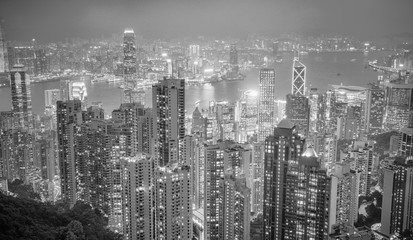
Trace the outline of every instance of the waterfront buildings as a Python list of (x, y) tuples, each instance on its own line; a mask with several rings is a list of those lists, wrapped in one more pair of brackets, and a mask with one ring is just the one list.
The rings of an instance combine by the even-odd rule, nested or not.
[(12, 109), (15, 120), (15, 127), (24, 129), (29, 130), (33, 128), (32, 110), (31, 97), (31, 93), (30, 78), (26, 71), (25, 67), (22, 65), (14, 65), (10, 73), (11, 92), (12, 102)]
[(275, 125), (275, 108), (274, 104), (275, 96), (275, 69), (261, 69), (259, 75), (259, 82), (260, 80), (259, 89), (258, 112), (258, 142), (263, 142), (272, 132)]

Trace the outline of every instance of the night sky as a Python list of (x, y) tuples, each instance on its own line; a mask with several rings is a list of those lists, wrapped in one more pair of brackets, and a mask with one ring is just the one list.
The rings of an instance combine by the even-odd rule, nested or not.
[(275, 34), (286, 32), (294, 32), (306, 34), (337, 33), (354, 35), (361, 38), (378, 37), (397, 34), (406, 35), (413, 33), (413, 0), (0, 0), (0, 15), (5, 19), (8, 40), (28, 40), (34, 38), (44, 42), (60, 40), (70, 37), (80, 37), (84, 38), (106, 36), (113, 33), (121, 33), (125, 27), (132, 26), (137, 34), (147, 37), (175, 37), (184, 35), (243, 36), (252, 33)]

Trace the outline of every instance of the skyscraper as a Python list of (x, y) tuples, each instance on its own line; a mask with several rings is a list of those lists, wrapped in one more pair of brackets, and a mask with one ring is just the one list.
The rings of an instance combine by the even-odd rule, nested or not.
[(298, 58), (294, 58), (293, 65), (292, 85), (292, 95), (297, 96), (304, 96), (305, 94), (306, 74), (306, 66), (299, 61)]
[(35, 75), (39, 75), (47, 73), (48, 69), (47, 68), (47, 60), (46, 53), (44, 49), (38, 49), (34, 51), (34, 73)]
[(271, 134), (273, 130), (275, 122), (275, 112), (274, 114), (275, 108), (275, 69), (261, 69), (259, 75), (260, 76), (258, 110), (258, 141), (263, 142), (267, 136)]
[(302, 152), (304, 142), (297, 133), (295, 126), (287, 119), (283, 119), (274, 130), (272, 134), (266, 138), (264, 146), (264, 176), (263, 219), (263, 239), (267, 240), (280, 239), (286, 239), (286, 236), (290, 236), (291, 232), (296, 230), (290, 228), (295, 226), (290, 226), (286, 225), (286, 220), (288, 216), (286, 216), (287, 209), (291, 211), (296, 208), (296, 200), (292, 189), (297, 186), (293, 185), (297, 180), (288, 172), (291, 161), (298, 161)]
[(155, 200), (156, 204), (155, 217), (155, 239), (165, 240), (186, 239), (191, 239), (193, 230), (192, 217), (192, 181), (190, 171), (190, 167), (185, 165), (180, 165), (178, 163), (158, 168), (156, 174), (156, 187)]
[(365, 114), (366, 127), (366, 131), (370, 134), (375, 135), (381, 133), (383, 130), (383, 118), (385, 111), (385, 90), (378, 88), (372, 88), (367, 91), (367, 98)]
[(126, 83), (130, 84), (131, 81), (136, 81), (135, 77), (137, 71), (136, 70), (137, 59), (136, 52), (136, 41), (134, 31), (132, 28), (126, 28), (124, 32), (123, 46), (124, 58), (123, 57), (124, 65), (124, 77), (125, 83)]
[(395, 164), (389, 166), (384, 169), (383, 196), (382, 210), (381, 223), (382, 223), (381, 232), (388, 235), (399, 234), (403, 233), (406, 230), (412, 229), (413, 225), (413, 208), (411, 202), (411, 198), (413, 194), (413, 167), (412, 160), (408, 160), (400, 157), (395, 159)]
[(152, 90), (152, 103), (156, 126), (156, 134), (155, 138), (157, 143), (157, 147), (159, 156), (159, 166), (164, 166), (170, 163), (175, 163), (179, 162), (179, 157), (180, 145), (185, 135), (185, 81), (182, 79), (165, 79), (157, 84), (153, 85)]
[(358, 215), (358, 211), (359, 203), (358, 199), (359, 195), (360, 173), (356, 171), (350, 169), (350, 165), (341, 163), (336, 163), (334, 170), (331, 175), (330, 203), (329, 210), (329, 232), (332, 232), (332, 227), (336, 224), (345, 224), (347, 223), (353, 225), (357, 221)]
[(155, 213), (154, 209), (155, 187), (155, 160), (148, 156), (143, 154), (138, 154), (138, 155), (124, 159), (125, 163), (125, 173), (123, 186), (124, 186), (122, 197), (123, 199), (123, 229), (124, 239), (132, 240), (139, 239), (155, 239), (154, 235), (155, 225), (154, 227)]
[(238, 74), (239, 70), (238, 55), (238, 51), (236, 45), (237, 44), (231, 44), (230, 47), (230, 53), (229, 60), (231, 72), (235, 77)]
[(82, 117), (81, 102), (78, 100), (64, 102), (60, 101), (57, 102), (57, 120), (59, 163), (61, 183), (61, 194), (63, 202), (74, 205), (76, 201), (76, 176), (75, 153), (75, 134), (80, 131), (78, 127), (82, 122)]
[(31, 93), (30, 80), (29, 75), (26, 74), (26, 70), (23, 65), (15, 65), (10, 73), (11, 92), (12, 102), (12, 110), (15, 117), (16, 125), (14, 125), (18, 128), (29, 129), (33, 128), (32, 110), (31, 99)]
[(0, 74), (3, 73), (8, 72), (9, 70), (8, 51), (7, 45), (5, 37), (4, 24), (4, 19), (2, 18), (0, 18)]
[(299, 134), (303, 136), (307, 136), (309, 131), (310, 115), (310, 110), (309, 101), (307, 97), (300, 95), (295, 95), (289, 94), (287, 95), (286, 104), (286, 116), (297, 128)]

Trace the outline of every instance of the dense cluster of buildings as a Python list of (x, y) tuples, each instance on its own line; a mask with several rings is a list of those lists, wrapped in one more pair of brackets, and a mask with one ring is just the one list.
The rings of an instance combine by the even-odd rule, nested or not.
[[(335, 85), (325, 93), (306, 88), (306, 72), (310, 70), (298, 58), (294, 59), (291, 81), (291, 91), (284, 100), (276, 100), (277, 74), (273, 68), (262, 68), (259, 73), (259, 91), (245, 91), (237, 103), (211, 101), (207, 110), (196, 109), (190, 118), (185, 117), (185, 70), (176, 59), (168, 61), (162, 78), (152, 85), (152, 108), (146, 107), (139, 87), (145, 67), (145, 58), (140, 59), (133, 30), (126, 28), (123, 40), (122, 73), (125, 87), (122, 104), (107, 117), (99, 104), (87, 103), (87, 92), (83, 81), (62, 81), (60, 89), (47, 90), (45, 94), (45, 117), (35, 117), (31, 110), (30, 70), (20, 64), (15, 64), (7, 72), (6, 63), (0, 62), (9, 78), (12, 101), (12, 111), (0, 112), (0, 177), (9, 181), (21, 179), (41, 195), (43, 201), (55, 202), (60, 201), (72, 206), (80, 200), (102, 210), (108, 217), (108, 227), (129, 239), (196, 239), (215, 240), (250, 239), (251, 221), (260, 217), (263, 221), (258, 230), (262, 239), (371, 239), (376, 235), (384, 238), (397, 237), (413, 229), (413, 208), (411, 202), (413, 190), (413, 79), (403, 68), (396, 76), (381, 78), (369, 88)], [(375, 190), (383, 194), (381, 224), (380, 229), (356, 228), (355, 223), (359, 221), (360, 209), (376, 202), (359, 202), (360, 197), (370, 197)], [(398, 136), (392, 138), (390, 156), (380, 163), (374, 136), (390, 131), (398, 131)], [(192, 72), (198, 72), (203, 60), (200, 45), (190, 44), (188, 48)], [(240, 64), (236, 45), (229, 45), (229, 75), (234, 76), (239, 73)], [(0, 40), (0, 52), (5, 50)]]

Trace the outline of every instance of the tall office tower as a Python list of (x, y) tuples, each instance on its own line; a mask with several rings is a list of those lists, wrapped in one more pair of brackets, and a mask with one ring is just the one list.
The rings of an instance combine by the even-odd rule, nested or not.
[(413, 194), (413, 167), (412, 160), (408, 160), (405, 158), (397, 157), (394, 164), (387, 166), (384, 170), (383, 197), (381, 224), (381, 232), (388, 235), (400, 234), (407, 230), (413, 229), (413, 207), (411, 203), (411, 197)]
[(299, 159), (291, 159), (288, 166), (287, 175), (287, 188), (285, 194), (287, 203), (284, 212), (285, 224), (282, 228), (284, 235), (283, 239), (326, 239), (328, 235), (328, 212), (329, 199), (330, 179), (327, 175), (327, 171), (322, 165), (317, 155), (312, 147), (308, 147)]
[(413, 156), (413, 127), (405, 127), (407, 128), (402, 128), (400, 132), (399, 149), (399, 155), (403, 156), (404, 157), (408, 157)]
[(8, 49), (7, 44), (5, 37), (4, 24), (4, 19), (0, 17), (0, 74), (3, 73), (8, 72), (9, 70)]
[(275, 98), (275, 69), (261, 69), (259, 74), (260, 78), (259, 90), (258, 113), (258, 142), (261, 142), (265, 141), (266, 137), (272, 134), (273, 129), (275, 125), (275, 112), (274, 114), (275, 108), (274, 104)]
[(385, 111), (385, 90), (377, 87), (373, 87), (367, 91), (367, 97), (365, 115), (366, 132), (372, 135), (377, 135), (383, 131), (383, 118)]
[(305, 93), (306, 75), (306, 66), (299, 61), (298, 58), (294, 58), (293, 65), (292, 84), (292, 90), (291, 94), (295, 96), (305, 96), (306, 92)]
[(194, 154), (194, 161), (192, 167), (194, 194), (193, 201), (194, 209), (203, 209), (204, 205), (205, 179), (205, 146), (203, 140), (203, 138), (199, 138), (197, 137), (195, 141)]
[(409, 125), (409, 119), (411, 111), (413, 111), (413, 84), (402, 84), (388, 83), (386, 86), (386, 107), (383, 121), (384, 123), (384, 131), (398, 130), (397, 131)]
[(79, 100), (82, 102), (82, 106), (86, 107), (87, 105), (87, 95), (88, 97), (86, 85), (84, 81), (82, 80), (78, 80), (80, 81), (71, 81), (69, 84), (69, 100)]
[(236, 44), (231, 44), (230, 47), (229, 60), (231, 72), (232, 74), (237, 75), (239, 71), (238, 53), (238, 52)]
[(294, 184), (297, 180), (288, 171), (288, 166), (293, 161), (297, 162), (301, 155), (304, 142), (298, 134), (296, 128), (287, 118), (280, 122), (271, 135), (266, 138), (264, 145), (264, 166), (263, 213), (263, 239), (267, 240), (278, 239), (286, 239), (291, 233), (286, 224), (287, 217), (286, 213), (287, 209), (294, 209), (296, 201), (295, 196), (291, 190), (295, 188)]
[(136, 81), (135, 77), (137, 71), (136, 70), (137, 65), (136, 46), (136, 41), (134, 31), (132, 28), (126, 28), (124, 32), (123, 45), (123, 50), (124, 56), (123, 60), (124, 76), (125, 85), (127, 85), (127, 87), (132, 88), (135, 86), (133, 82)]
[(179, 163), (179, 157), (180, 145), (185, 135), (185, 81), (182, 79), (165, 79), (152, 87), (152, 104), (154, 112), (154, 118), (156, 118), (156, 135), (155, 137), (157, 144), (156, 148), (158, 149), (159, 157), (159, 166), (164, 166), (170, 163)]
[(190, 174), (190, 166), (175, 164), (172, 165), (161, 167), (160, 166), (156, 172), (156, 197), (155, 201), (156, 205), (155, 214), (155, 239), (171, 240), (176, 239), (191, 239), (193, 231), (192, 218), (192, 182)]
[(139, 239), (143, 240), (148, 239), (155, 239), (154, 232), (155, 227), (154, 224), (154, 214), (155, 172), (155, 161), (150, 157), (140, 153), (133, 157), (124, 158), (125, 164), (124, 188), (122, 196), (123, 200), (123, 231), (124, 239), (134, 240)]
[(26, 70), (23, 65), (15, 65), (10, 73), (11, 92), (12, 102), (12, 110), (15, 117), (16, 124), (15, 125), (16, 128), (20, 128), (30, 130), (33, 128), (32, 110), (31, 99), (31, 93), (30, 80), (29, 75), (26, 74)]
[(34, 73), (35, 75), (39, 75), (46, 74), (48, 70), (47, 64), (47, 60), (46, 53), (44, 49), (38, 49), (34, 51)]
[(297, 127), (298, 133), (304, 137), (308, 136), (309, 128), (310, 109), (309, 105), (309, 101), (307, 97), (289, 94), (287, 95), (286, 108), (286, 117)]
[(199, 58), (200, 56), (200, 46), (198, 45), (190, 45), (189, 48), (189, 57), (193, 60), (195, 60)]
[(237, 239), (244, 240), (249, 239), (250, 229), (250, 189), (246, 185), (245, 178), (237, 178), (232, 175), (226, 175), (223, 184), (223, 193), (224, 197), (223, 210), (224, 219), (223, 221), (224, 225), (223, 228), (224, 234), (222, 239), (227, 240)]
[(357, 221), (358, 215), (358, 197), (360, 177), (360, 173), (350, 169), (350, 165), (341, 163), (336, 163), (334, 170), (331, 175), (330, 203), (329, 208), (329, 232), (332, 232), (334, 225), (347, 224), (353, 225)]
[(78, 100), (64, 102), (60, 101), (57, 102), (57, 122), (58, 140), (59, 162), (61, 185), (61, 192), (62, 200), (67, 203), (73, 205), (76, 203), (76, 180), (75, 147), (76, 140), (74, 136), (80, 132), (79, 126), (82, 122), (82, 115), (81, 102)]

